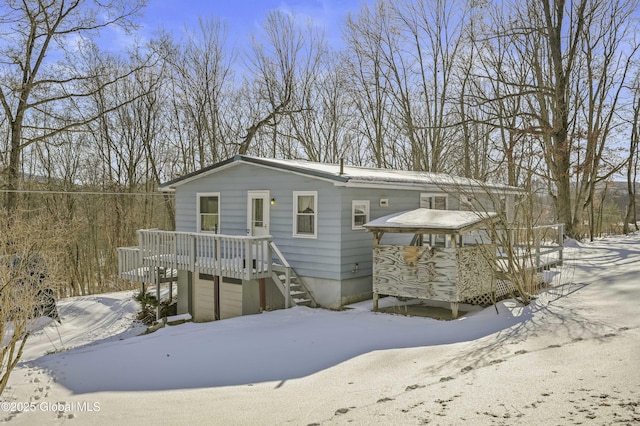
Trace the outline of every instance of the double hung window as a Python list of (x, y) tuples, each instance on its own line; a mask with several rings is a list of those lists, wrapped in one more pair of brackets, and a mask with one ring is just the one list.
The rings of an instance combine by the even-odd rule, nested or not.
[(297, 191), (293, 193), (294, 219), (294, 228), (293, 233), (294, 237), (309, 238), (317, 238), (317, 191)]

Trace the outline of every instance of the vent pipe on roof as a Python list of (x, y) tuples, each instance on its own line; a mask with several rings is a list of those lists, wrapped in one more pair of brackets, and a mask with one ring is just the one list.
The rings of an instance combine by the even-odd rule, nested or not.
[(344, 174), (344, 162), (343, 158), (340, 158), (340, 167), (339, 174), (342, 175)]

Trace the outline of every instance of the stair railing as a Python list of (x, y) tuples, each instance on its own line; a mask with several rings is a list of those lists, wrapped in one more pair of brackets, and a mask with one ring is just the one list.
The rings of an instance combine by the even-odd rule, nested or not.
[(269, 245), (272, 251), (275, 256), (285, 268), (285, 308), (289, 309), (291, 302), (290, 284), (291, 272), (291, 267), (279, 249), (273, 241), (269, 241)]

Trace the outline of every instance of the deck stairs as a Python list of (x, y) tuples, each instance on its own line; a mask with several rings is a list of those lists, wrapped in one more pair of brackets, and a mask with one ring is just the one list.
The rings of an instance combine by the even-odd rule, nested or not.
[(271, 245), (273, 252), (278, 261), (272, 264), (272, 276), (273, 280), (284, 296), (286, 308), (298, 305), (312, 307), (318, 307), (314, 299), (312, 294), (309, 290), (301, 277), (297, 275), (295, 271), (288, 263), (273, 241)]

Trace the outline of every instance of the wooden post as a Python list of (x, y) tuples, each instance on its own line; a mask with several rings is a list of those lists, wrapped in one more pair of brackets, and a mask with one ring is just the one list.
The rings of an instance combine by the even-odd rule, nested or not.
[(216, 275), (213, 276), (214, 292), (214, 318), (215, 320), (219, 320), (221, 319), (220, 312), (220, 276)]
[(190, 244), (189, 263), (190, 267), (190, 271), (195, 272), (196, 254), (197, 247), (196, 246), (196, 239), (194, 235), (189, 235)]
[(160, 320), (161, 316), (160, 293), (160, 272), (158, 268), (156, 268), (156, 276), (157, 274), (156, 281), (156, 297), (157, 301), (156, 314), (156, 320)]
[(452, 317), (454, 319), (456, 319), (458, 316), (458, 302), (451, 302), (450, 305), (451, 305)]
[(266, 310), (266, 291), (265, 278), (260, 278), (258, 279), (259, 287), (260, 311), (262, 312)]
[(245, 242), (244, 255), (244, 268), (245, 268), (243, 272), (245, 281), (252, 279), (253, 271), (253, 259), (254, 259), (251, 241), (247, 239)]
[(215, 254), (214, 258), (215, 266), (215, 275), (222, 274), (222, 269), (221, 262), (222, 252), (221, 239), (218, 235), (215, 238)]
[(373, 293), (373, 310), (376, 311), (378, 310), (379, 295), (378, 294), (375, 290)]
[(187, 310), (189, 314), (193, 316), (194, 315), (193, 308), (194, 304), (193, 302), (193, 298), (194, 276), (195, 272), (191, 271), (187, 271)]

